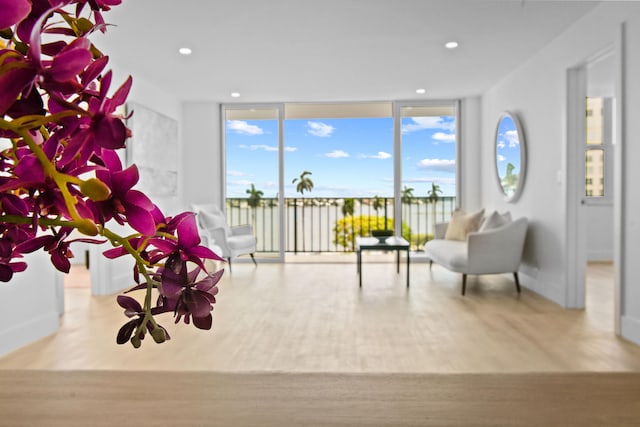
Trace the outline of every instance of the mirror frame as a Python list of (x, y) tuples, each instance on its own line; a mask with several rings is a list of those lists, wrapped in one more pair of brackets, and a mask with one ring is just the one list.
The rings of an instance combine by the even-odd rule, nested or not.
[[(505, 201), (512, 203), (518, 200), (523, 190), (526, 175), (527, 163), (527, 158), (526, 139), (519, 119), (517, 115), (509, 111), (504, 111), (500, 116), (497, 122), (493, 143), (494, 149), (495, 175), (499, 190), (504, 195)], [(520, 152), (520, 167), (518, 183), (513, 194), (509, 195), (504, 190), (499, 173), (497, 155), (498, 157), (498, 140), (500, 125), (505, 118), (510, 118), (514, 123), (518, 137)]]

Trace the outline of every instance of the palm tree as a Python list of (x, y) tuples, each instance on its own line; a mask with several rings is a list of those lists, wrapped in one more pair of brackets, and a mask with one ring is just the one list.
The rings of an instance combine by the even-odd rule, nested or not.
[[(355, 209), (355, 198), (345, 198), (341, 210), (344, 217), (353, 216)], [(355, 230), (354, 217), (351, 220), (351, 227), (353, 232), (351, 238), (351, 250), (355, 252)], [(346, 220), (345, 223), (346, 226)]]
[(442, 193), (441, 187), (433, 182), (432, 183), (431, 191), (430, 189), (427, 194), (427, 199), (428, 203), (433, 203), (432, 213), (433, 217), (432, 224), (433, 234), (435, 238), (435, 225), (437, 220), (436, 207), (437, 202), (439, 199), (438, 193)]
[(295, 190), (303, 195), (305, 190), (309, 192), (314, 188), (314, 184), (309, 175), (313, 173), (305, 170), (300, 176), (299, 178), (294, 178), (291, 184), (298, 182)]
[(506, 174), (501, 183), (504, 190), (505, 194), (510, 195), (514, 192), (517, 185), (518, 178), (518, 174), (514, 174), (513, 172), (515, 169), (515, 165), (509, 162), (506, 169)]
[(376, 212), (376, 217), (378, 214), (378, 210), (384, 208), (384, 224), (385, 230), (387, 227), (387, 208), (386, 199), (376, 195), (374, 198), (373, 207)]
[(342, 213), (344, 217), (355, 214), (354, 213), (355, 207), (355, 199), (353, 198), (344, 198), (344, 203), (342, 207)]
[(382, 198), (380, 196), (376, 195), (375, 197), (374, 195), (373, 207), (377, 215), (378, 210), (382, 208), (384, 206), (384, 202)]
[(402, 189), (401, 202), (404, 204), (411, 204), (413, 200), (414, 196), (413, 195), (414, 188), (410, 187), (404, 186), (403, 191)]
[(249, 195), (247, 203), (251, 208), (252, 214), (252, 222), (255, 231), (256, 228), (256, 217), (255, 212), (256, 208), (260, 205), (261, 200), (264, 194), (263, 191), (256, 189), (253, 183), (251, 183), (251, 187), (245, 191)]
[[(296, 191), (303, 195), (305, 190), (309, 192), (314, 188), (314, 184), (309, 175), (313, 175), (310, 171), (305, 170), (301, 174), (299, 178), (294, 178), (291, 183), (294, 184), (297, 182)], [(304, 205), (304, 201), (303, 199), (302, 210), (302, 240), (303, 252), (305, 249), (305, 238)], [(297, 215), (297, 202), (294, 206), (294, 219)], [(297, 242), (297, 236), (294, 236), (294, 242)], [(293, 229), (297, 231), (297, 227)]]
[[(414, 196), (413, 194), (414, 188), (410, 187), (404, 186), (402, 190), (401, 197), (401, 203), (404, 204), (411, 205), (413, 202)], [(403, 208), (403, 215), (406, 219), (408, 216), (409, 220), (411, 215), (408, 208), (406, 212)], [(408, 239), (407, 240), (411, 241), (411, 233), (409, 233), (408, 236), (402, 236)]]

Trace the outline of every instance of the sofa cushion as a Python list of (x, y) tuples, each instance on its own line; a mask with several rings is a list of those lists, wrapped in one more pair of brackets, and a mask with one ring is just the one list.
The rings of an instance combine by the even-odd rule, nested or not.
[(484, 213), (484, 208), (474, 213), (467, 214), (462, 211), (455, 211), (445, 233), (445, 240), (452, 240), (465, 241), (469, 232), (473, 232), (478, 230), (479, 225)]
[(247, 235), (240, 235), (234, 236), (228, 239), (228, 243), (231, 249), (240, 250), (250, 248), (255, 245), (256, 239), (253, 235), (249, 234)]
[(466, 269), (468, 262), (467, 242), (453, 240), (435, 239), (434, 240), (428, 241), (425, 246), (425, 251), (431, 260), (453, 271), (463, 271)]
[(495, 209), (492, 213), (485, 217), (482, 223), (478, 229), (479, 233), (484, 231), (493, 229), (498, 228), (510, 222), (511, 222), (511, 216), (509, 212), (507, 212), (504, 214), (499, 214)]

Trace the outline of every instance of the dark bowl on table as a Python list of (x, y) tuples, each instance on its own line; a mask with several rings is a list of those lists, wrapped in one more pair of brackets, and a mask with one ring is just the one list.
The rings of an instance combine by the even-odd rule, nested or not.
[(380, 243), (384, 243), (388, 237), (392, 236), (393, 234), (393, 230), (372, 230), (371, 232), (371, 236), (377, 238)]

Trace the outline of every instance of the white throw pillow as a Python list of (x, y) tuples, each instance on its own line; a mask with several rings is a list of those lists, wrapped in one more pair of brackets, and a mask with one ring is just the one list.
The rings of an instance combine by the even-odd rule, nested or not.
[(465, 241), (467, 237), (468, 233), (477, 231), (485, 210), (481, 208), (481, 210), (470, 214), (466, 214), (462, 211), (455, 211), (452, 216), (452, 218), (447, 227), (445, 235), (445, 240), (452, 240)]
[(505, 222), (505, 224), (508, 223), (512, 222), (512, 217), (509, 211), (507, 211), (501, 215), (503, 219)]
[(498, 228), (512, 221), (509, 212), (501, 215), (497, 211), (493, 211), (490, 215), (485, 218), (478, 230), (480, 232), (493, 229)]

